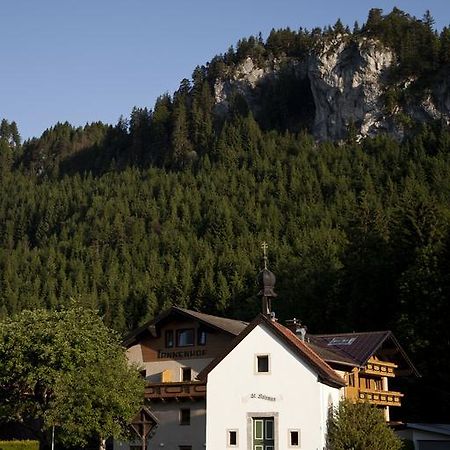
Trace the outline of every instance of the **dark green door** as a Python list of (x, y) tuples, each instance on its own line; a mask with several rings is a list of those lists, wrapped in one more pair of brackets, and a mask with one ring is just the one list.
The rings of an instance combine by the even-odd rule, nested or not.
[(274, 421), (273, 417), (260, 417), (256, 418), (253, 418), (253, 450), (274, 450)]

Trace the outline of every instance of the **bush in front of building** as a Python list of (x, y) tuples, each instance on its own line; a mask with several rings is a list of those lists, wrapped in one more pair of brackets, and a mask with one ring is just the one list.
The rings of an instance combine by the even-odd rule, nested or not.
[(342, 400), (338, 407), (330, 410), (328, 422), (327, 439), (327, 450), (400, 450), (402, 447), (402, 442), (395, 434), (385, 421), (383, 413), (381, 410), (365, 402), (358, 402), (354, 403), (348, 400)]
[(9, 441), (0, 441), (0, 450), (39, 450), (39, 442), (34, 440), (13, 440)]
[(402, 439), (402, 446), (401, 450), (415, 450), (414, 442), (412, 440), (406, 439)]

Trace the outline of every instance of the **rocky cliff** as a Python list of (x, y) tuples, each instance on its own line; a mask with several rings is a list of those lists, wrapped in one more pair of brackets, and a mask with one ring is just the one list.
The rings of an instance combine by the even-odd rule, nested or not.
[[(390, 81), (389, 74), (397, 65), (395, 53), (372, 39), (364, 38), (355, 42), (341, 35), (315, 49), (303, 59), (285, 58), (256, 63), (249, 57), (240, 63), (228, 74), (215, 82), (214, 89), (217, 113), (223, 115), (229, 110), (231, 97), (237, 93), (243, 96), (256, 118), (264, 106), (261, 101), (261, 90), (268, 85), (276, 83), (282, 71), (290, 70), (303, 88), (307, 84), (312, 101), (307, 112), (310, 117), (309, 129), (318, 140), (339, 140), (346, 137), (350, 126), (356, 133), (358, 138), (375, 135), (379, 133), (388, 133), (399, 139), (403, 137), (406, 122), (410, 119), (421, 122), (440, 119), (450, 124), (450, 74), (443, 74), (439, 82), (420, 97), (409, 98), (394, 105), (387, 104), (386, 95), (388, 89), (393, 87)], [(407, 80), (395, 86), (397, 92), (407, 88), (413, 80)]]

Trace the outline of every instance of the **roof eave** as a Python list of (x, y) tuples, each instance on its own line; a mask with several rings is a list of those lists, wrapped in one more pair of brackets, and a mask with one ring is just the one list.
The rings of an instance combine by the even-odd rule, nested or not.
[(346, 382), (344, 380), (340, 381), (341, 380), (336, 380), (334, 381), (328, 378), (326, 378), (320, 375), (318, 375), (318, 380), (322, 383), (334, 388), (338, 388), (339, 389), (346, 386)]
[(190, 314), (185, 310), (176, 306), (171, 306), (170, 308), (162, 312), (157, 316), (153, 319), (147, 322), (140, 327), (130, 333), (123, 339), (122, 344), (126, 347), (130, 346), (137, 341), (139, 336), (153, 326), (157, 326), (160, 322), (169, 317), (171, 313), (175, 312), (187, 318), (191, 319), (196, 320), (208, 326), (221, 332), (226, 333), (232, 336), (237, 336), (237, 334), (206, 321), (199, 317), (194, 316)]

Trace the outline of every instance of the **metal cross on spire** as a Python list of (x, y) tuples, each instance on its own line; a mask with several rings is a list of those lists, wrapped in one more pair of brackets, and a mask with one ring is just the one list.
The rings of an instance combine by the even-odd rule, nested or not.
[(268, 246), (268, 244), (264, 241), (261, 246), (261, 247), (263, 250), (264, 268), (267, 269), (267, 259), (268, 261), (266, 250), (267, 252)]

